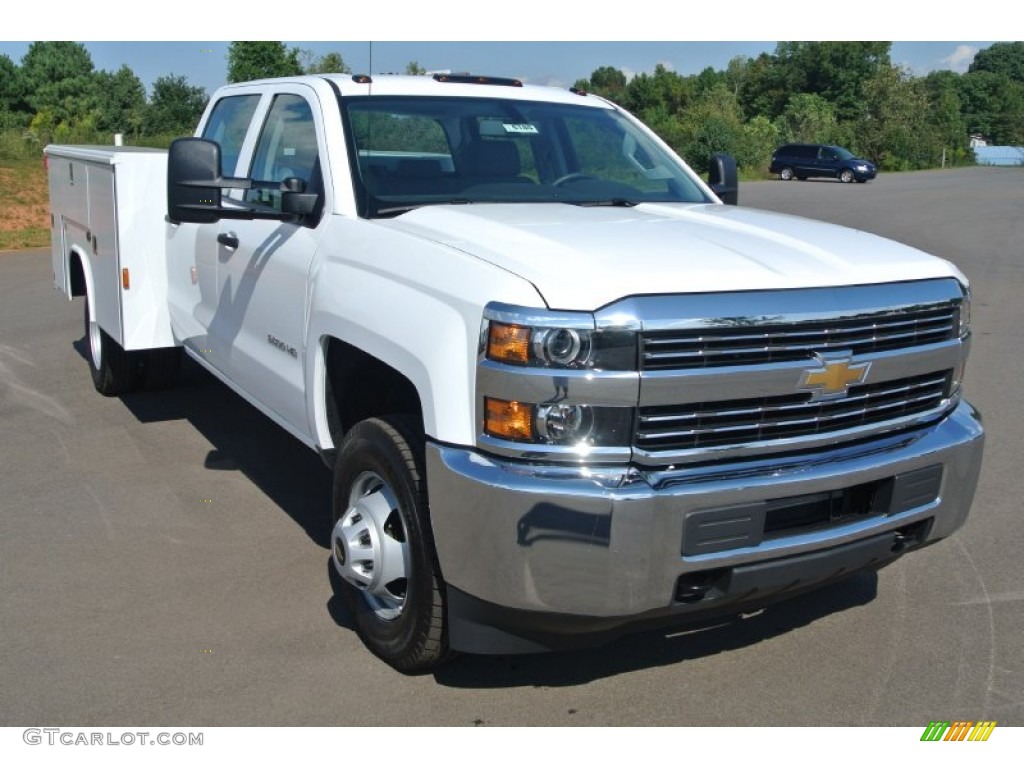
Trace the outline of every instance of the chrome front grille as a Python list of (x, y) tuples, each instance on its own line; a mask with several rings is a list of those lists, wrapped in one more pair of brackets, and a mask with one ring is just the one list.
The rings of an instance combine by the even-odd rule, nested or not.
[(858, 355), (916, 347), (955, 339), (958, 331), (957, 308), (948, 303), (927, 307), (914, 306), (846, 319), (833, 319), (785, 324), (752, 325), (741, 318), (723, 320), (722, 325), (681, 330), (647, 332), (643, 334), (641, 348), (641, 368), (646, 371), (675, 370), (775, 363), (811, 359), (814, 352), (841, 350)]
[(922, 414), (939, 407), (948, 396), (952, 371), (941, 371), (902, 379), (851, 387), (847, 396), (838, 400), (812, 401), (809, 393), (675, 405), (643, 407), (639, 409), (634, 443), (637, 448), (650, 453), (681, 451), (756, 443), (764, 441), (807, 437), (874, 425), (903, 417)]

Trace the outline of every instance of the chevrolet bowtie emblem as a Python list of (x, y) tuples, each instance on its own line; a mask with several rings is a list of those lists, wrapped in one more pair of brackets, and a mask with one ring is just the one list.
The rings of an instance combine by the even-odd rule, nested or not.
[(798, 389), (812, 391), (812, 400), (826, 400), (846, 396), (849, 386), (863, 383), (867, 377), (871, 363), (854, 364), (849, 357), (829, 359), (816, 355), (821, 366), (804, 371)]

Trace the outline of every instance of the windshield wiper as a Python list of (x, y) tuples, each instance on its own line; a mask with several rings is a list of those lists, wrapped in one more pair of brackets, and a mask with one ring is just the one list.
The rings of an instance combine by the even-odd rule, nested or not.
[(421, 207), (437, 205), (458, 205), (471, 204), (476, 201), (462, 198), (455, 198), (455, 199), (440, 201), (430, 201), (414, 204), (375, 209), (375, 215), (399, 214), (404, 213), (417, 209)]
[(603, 200), (574, 202), (572, 201), (562, 201), (568, 203), (583, 207), (634, 207), (640, 202), (624, 198), (611, 198)]

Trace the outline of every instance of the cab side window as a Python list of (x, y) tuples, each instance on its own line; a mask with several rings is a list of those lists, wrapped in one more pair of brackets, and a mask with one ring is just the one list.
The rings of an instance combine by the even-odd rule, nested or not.
[[(315, 125), (311, 109), (307, 101), (298, 95), (282, 94), (275, 97), (261, 131), (248, 177), (258, 180), (279, 182), (294, 177), (306, 182), (306, 192), (320, 192), (320, 183)], [(245, 201), (269, 206), (278, 211), (281, 207), (281, 192), (277, 190), (248, 190), (245, 195)]]
[(217, 142), (221, 148), (221, 175), (231, 176), (235, 175), (236, 165), (252, 116), (260, 100), (259, 94), (224, 97), (216, 103), (203, 130), (202, 137)]

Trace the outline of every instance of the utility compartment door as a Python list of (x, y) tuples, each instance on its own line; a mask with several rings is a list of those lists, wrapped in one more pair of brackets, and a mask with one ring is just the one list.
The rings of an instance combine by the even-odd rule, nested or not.
[(100, 327), (120, 345), (124, 345), (121, 310), (121, 280), (118, 259), (118, 249), (114, 189), (114, 166), (89, 163), (87, 167), (89, 191), (89, 232), (91, 236), (91, 247), (88, 255), (90, 263), (93, 283), (91, 287), (96, 319)]
[(66, 259), (65, 232), (62, 199), (68, 186), (68, 173), (69, 163), (56, 158), (48, 158), (48, 178), (49, 198), (51, 205), (51, 258), (54, 287), (71, 299), (71, 292)]
[[(88, 177), (86, 164), (79, 159), (51, 155), (48, 159), (48, 182), (52, 216), (51, 231), (52, 269), (55, 288), (71, 299), (70, 277), (68, 271), (68, 254), (72, 246), (76, 244), (69, 236), (68, 227), (75, 228), (84, 235), (89, 229)], [(88, 246), (83, 236), (76, 245), (84, 249)]]

